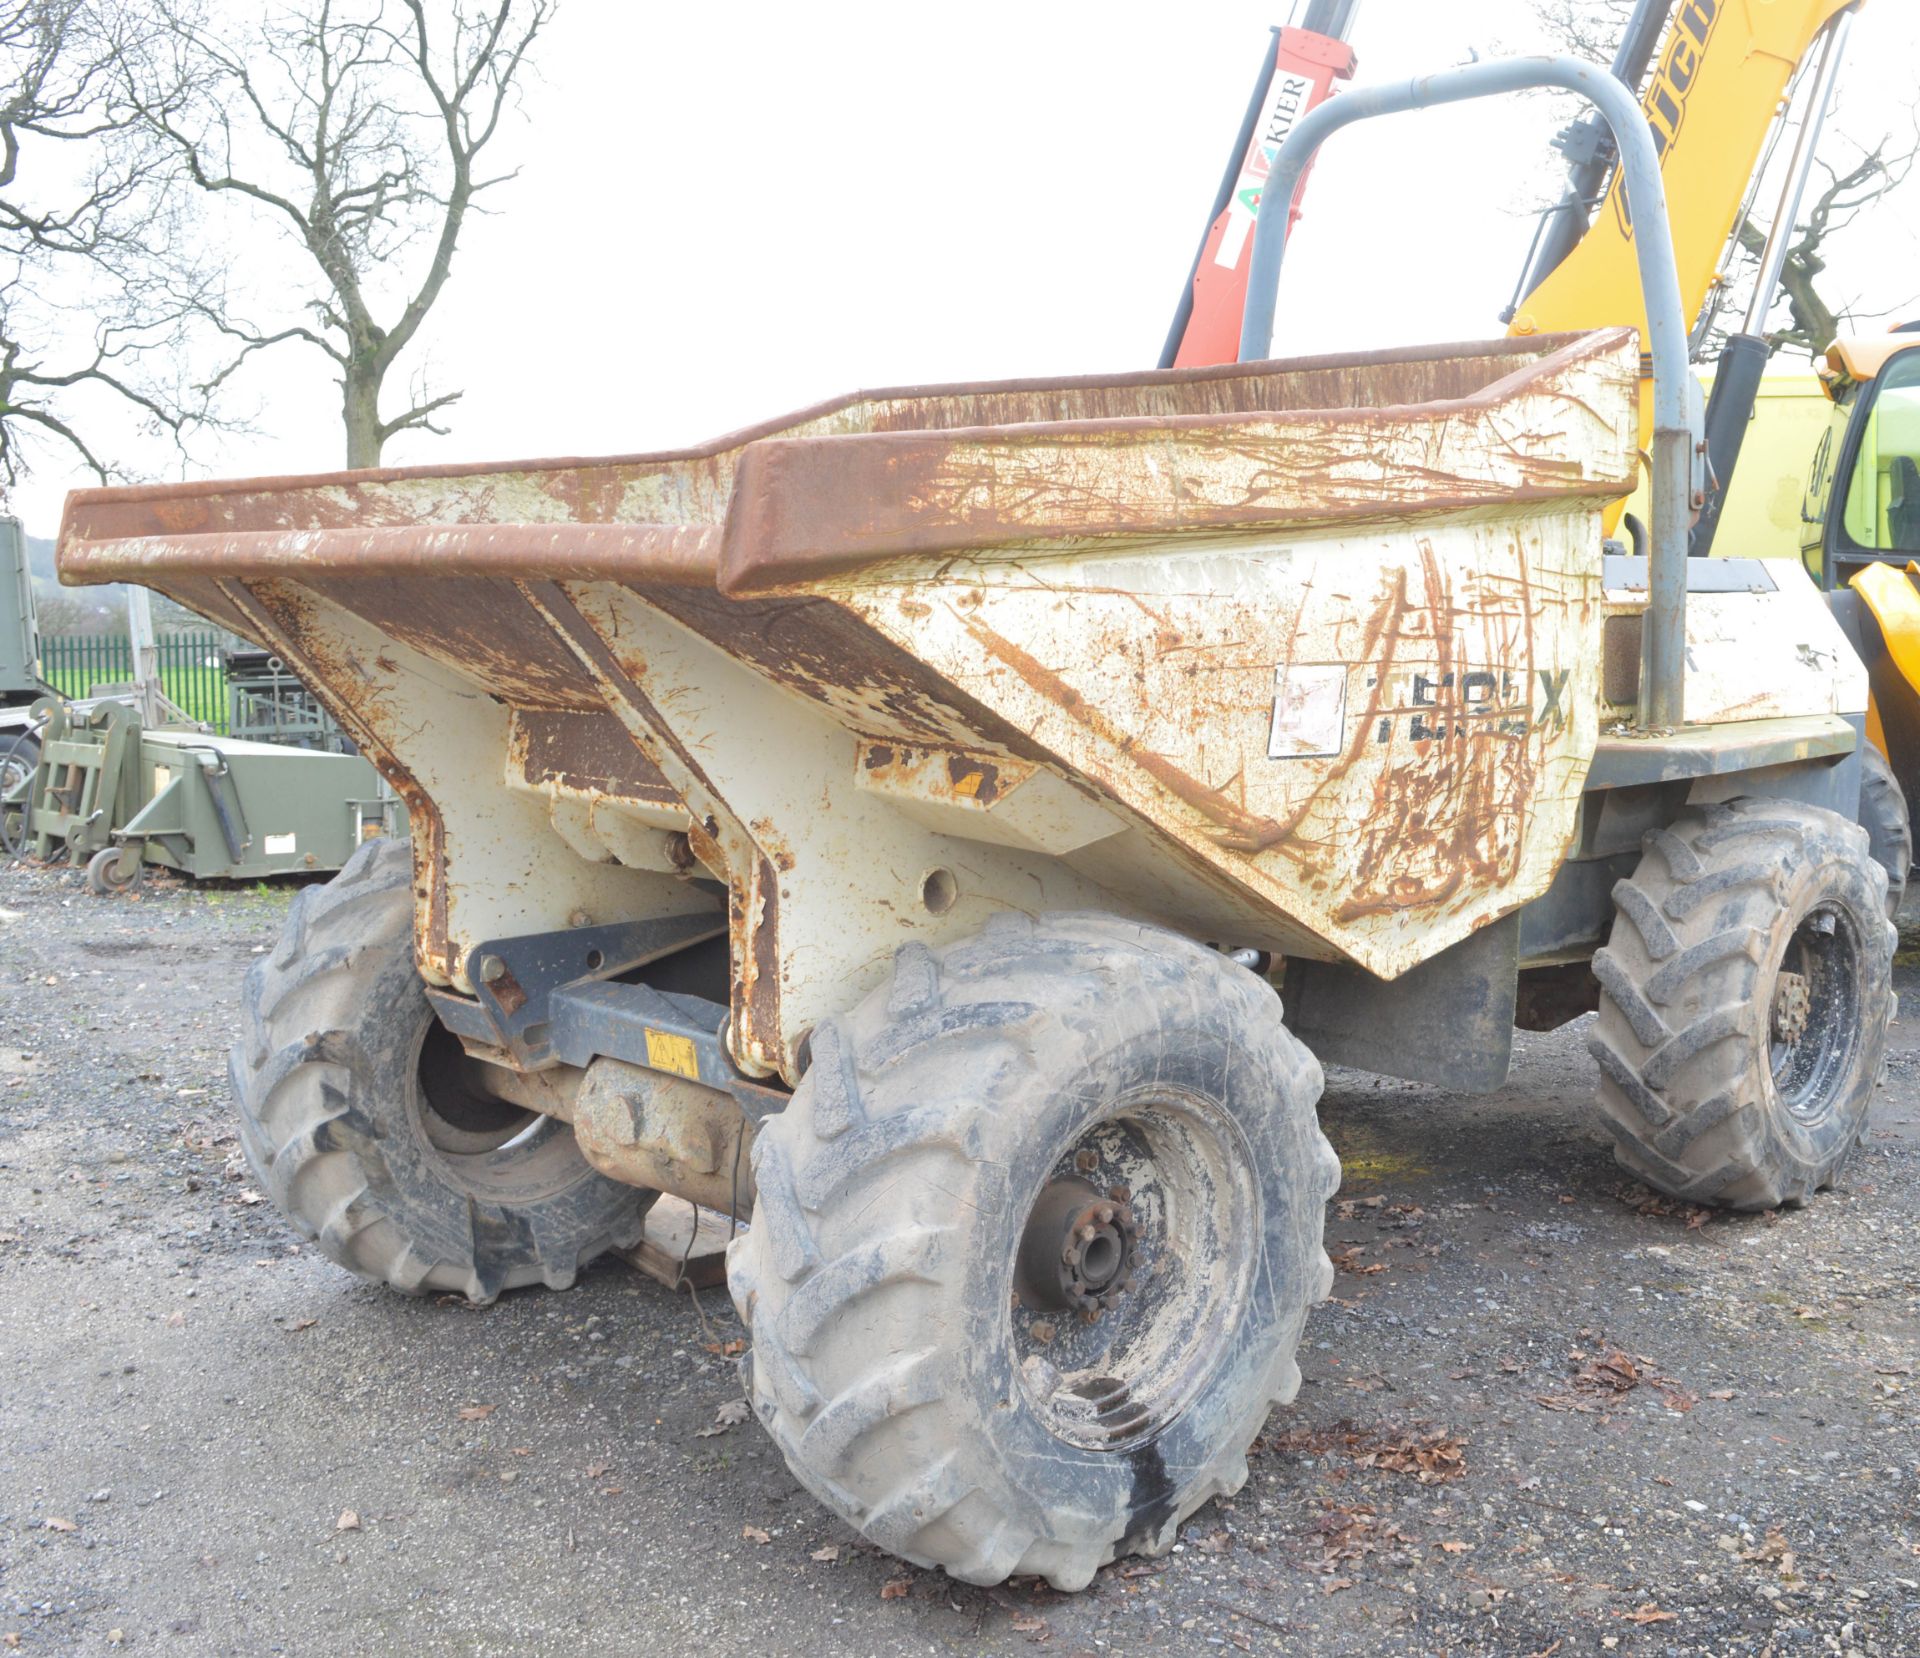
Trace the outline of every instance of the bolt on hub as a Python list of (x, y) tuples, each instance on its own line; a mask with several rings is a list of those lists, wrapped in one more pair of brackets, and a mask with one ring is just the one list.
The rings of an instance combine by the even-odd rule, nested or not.
[(1133, 1284), (1140, 1229), (1123, 1186), (1104, 1193), (1083, 1178), (1065, 1177), (1049, 1182), (1036, 1201), (1021, 1240), (1017, 1266), (1017, 1288), (1022, 1304), (1029, 1308), (1078, 1313), (1090, 1323), (1117, 1305)]

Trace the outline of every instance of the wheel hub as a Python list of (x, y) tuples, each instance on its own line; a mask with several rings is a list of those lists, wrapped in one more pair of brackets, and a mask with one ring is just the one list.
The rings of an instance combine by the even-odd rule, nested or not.
[(1140, 1229), (1124, 1186), (1114, 1186), (1104, 1193), (1087, 1180), (1067, 1176), (1050, 1182), (1040, 1193), (1023, 1234), (1019, 1252), (1017, 1286), (1023, 1305), (1038, 1309), (1078, 1313), (1088, 1322), (1098, 1321), (1103, 1311), (1115, 1308), (1132, 1285)]
[(1783, 971), (1777, 975), (1771, 1011), (1774, 1040), (1789, 1044), (1797, 1043), (1806, 1033), (1812, 1010), (1811, 992), (1808, 977), (1798, 973)]

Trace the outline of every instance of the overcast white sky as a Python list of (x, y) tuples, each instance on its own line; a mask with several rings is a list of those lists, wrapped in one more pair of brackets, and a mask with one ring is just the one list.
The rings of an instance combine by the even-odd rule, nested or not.
[[(425, 361), (436, 389), (465, 388), (446, 439), (412, 433), (388, 447), (388, 463), (626, 452), (679, 445), (858, 386), (1131, 369), (1153, 365), (1272, 22), (1285, 21), (1289, 0), (1202, 0), (1197, 4), (981, 0), (960, 8), (834, 0), (813, 4), (565, 0), (510, 146), (524, 171), (468, 233), (427, 337), (391, 394)], [(1532, 231), (1524, 206), (1558, 187), (1563, 163), (1545, 148), (1561, 116), (1536, 99), (1397, 117), (1339, 135), (1318, 167), (1283, 289), (1276, 354), (1494, 335)], [(1541, 42), (1528, 0), (1364, 0), (1354, 37), (1362, 80), (1395, 78)], [(287, 347), (252, 375), (259, 433), (201, 445), (190, 475), (242, 475), (335, 469), (343, 441), (327, 363)], [(1855, 31), (1840, 128), (1867, 140), (1907, 127), (1920, 20), (1914, 0), (1871, 0)], [(1898, 207), (1836, 248), (1836, 291), (1894, 305), (1920, 290), (1920, 183)], [(15, 498), (31, 532), (52, 534), (65, 488), (87, 481), (46, 467)], [(179, 463), (157, 447), (145, 459), (155, 475), (180, 475)]]

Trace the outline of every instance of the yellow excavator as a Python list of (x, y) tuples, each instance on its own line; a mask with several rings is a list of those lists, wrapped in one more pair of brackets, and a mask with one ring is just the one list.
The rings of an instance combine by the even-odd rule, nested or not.
[[(1688, 549), (1697, 558), (1714, 551), (1721, 511), (1751, 420), (1769, 348), (1763, 333), (1860, 0), (1774, 0), (1756, 7), (1725, 0), (1638, 0), (1611, 68), (1637, 90), (1658, 143), (1684, 307), (1696, 317), (1695, 345), (1713, 333), (1728, 293), (1736, 227), (1750, 212), (1776, 145), (1792, 134), (1793, 149), (1744, 319), (1721, 350), (1706, 411), (1707, 479)], [(1812, 528), (1806, 566), (1869, 669), (1873, 699), (1863, 760), (1860, 817), (1892, 879), (1896, 906), (1912, 860), (1907, 805), (1920, 783), (1920, 602), (1907, 561), (1920, 553), (1920, 333), (1836, 344), (1824, 378), (1835, 405), (1834, 423), (1822, 443), (1803, 516)], [(1564, 130), (1557, 144), (1569, 160), (1568, 189), (1542, 219), (1506, 319), (1514, 334), (1546, 333), (1621, 321), (1623, 301), (1641, 309), (1631, 223), (1605, 125), (1591, 115)], [(1642, 444), (1651, 429), (1651, 404), (1642, 396)], [(1625, 531), (1642, 552), (1642, 531), (1629, 515)]]
[(1885, 760), (1904, 803), (1920, 789), (1920, 587), (1920, 405), (1920, 323), (1910, 323), (1882, 336), (1838, 339), (1827, 351), (1821, 378), (1832, 404), (1831, 420), (1815, 452), (1802, 505), (1802, 559), (1809, 573), (1822, 587), (1868, 668), (1871, 691), (1867, 734)]

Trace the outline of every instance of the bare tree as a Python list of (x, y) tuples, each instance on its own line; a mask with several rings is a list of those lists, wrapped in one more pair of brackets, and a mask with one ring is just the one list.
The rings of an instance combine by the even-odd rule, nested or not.
[[(231, 290), (199, 299), (202, 313), (239, 348), (209, 388), (216, 389), (255, 352), (296, 342), (324, 353), (338, 371), (349, 467), (377, 466), (387, 441), (410, 429), (445, 434), (435, 417), (461, 396), (459, 389), (435, 393), (418, 377), (402, 410), (381, 412), (387, 378), (417, 336), (449, 279), (463, 226), (487, 193), (516, 175), (481, 170), (481, 158), (502, 129), (530, 51), (552, 17), (555, 0), (290, 0), (238, 26), (228, 14), (214, 20), (192, 0), (148, 0), (172, 44), (170, 54), (150, 57), (130, 81), (152, 130), (174, 147), (194, 184), (216, 197), (243, 203), (284, 233), (304, 274), (305, 300), (263, 321)], [(165, 91), (184, 78), (200, 91), (184, 108)]]
[(147, 139), (141, 125), (115, 95), (117, 70), (132, 42), (129, 21), (81, 0), (0, 0), (0, 358), (0, 494), (19, 482), (38, 443), (69, 453), (104, 482), (115, 470), (92, 426), (110, 427), (130, 413), (138, 426), (180, 438), (206, 418), (205, 399), (183, 384), (181, 350), (190, 329), (195, 278), (177, 250), (168, 155)]
[[(1911, 139), (1897, 143), (1889, 134), (1841, 171), (1821, 156), (1815, 161), (1827, 180), (1810, 204), (1804, 204), (1782, 268), (1781, 289), (1790, 309), (1787, 326), (1768, 330), (1766, 337), (1774, 353), (1791, 348), (1817, 358), (1847, 326), (1889, 315), (1889, 310), (1864, 311), (1858, 299), (1837, 303), (1822, 295), (1818, 283), (1828, 267), (1824, 249), (1829, 237), (1850, 225), (1867, 206), (1884, 198), (1909, 178), (1920, 155), (1920, 124)], [(1740, 249), (1754, 267), (1765, 248), (1766, 232), (1743, 216), (1736, 231)], [(1910, 295), (1892, 310), (1913, 303)]]
[[(1920, 158), (1920, 118), (1916, 118), (1912, 133), (1903, 139), (1887, 133), (1870, 147), (1853, 142), (1836, 130), (1826, 132), (1816, 163), (1826, 180), (1802, 205), (1779, 281), (1790, 312), (1787, 325), (1765, 333), (1774, 353), (1793, 348), (1816, 358), (1846, 326), (1889, 313), (1861, 309), (1861, 299), (1839, 300), (1821, 291), (1828, 240), (1906, 181)], [(1633, 0), (1536, 0), (1536, 11), (1547, 34), (1572, 52), (1602, 62), (1610, 60), (1635, 8)], [(1736, 224), (1731, 259), (1712, 302), (1720, 308), (1739, 291), (1751, 292), (1767, 237), (1767, 228), (1743, 213)], [(1696, 341), (1696, 356), (1716, 357), (1726, 329), (1717, 322)], [(1842, 151), (1845, 160), (1835, 166), (1826, 152)]]
[(1547, 33), (1567, 51), (1592, 61), (1606, 63), (1612, 59), (1635, 7), (1635, 0), (1536, 0), (1536, 8), (1541, 22)]

